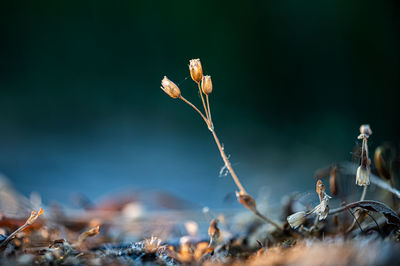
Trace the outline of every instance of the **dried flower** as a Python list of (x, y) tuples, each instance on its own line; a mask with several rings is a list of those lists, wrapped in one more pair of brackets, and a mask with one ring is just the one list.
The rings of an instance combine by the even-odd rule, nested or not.
[(370, 183), (370, 168), (361, 165), (361, 166), (358, 167), (356, 175), (356, 184), (360, 186), (368, 186)]
[(161, 89), (171, 97), (173, 98), (177, 98), (180, 97), (181, 93), (180, 90), (176, 84), (170, 80), (165, 76), (161, 82), (162, 86), (161, 85)]
[(188, 62), (190, 62), (189, 67), (190, 73), (193, 80), (197, 83), (199, 83), (202, 79), (203, 75), (202, 66), (200, 60), (201, 59), (193, 59)]
[(306, 213), (303, 211), (292, 214), (286, 218), (290, 226), (294, 229), (295, 229), (301, 225), (306, 221)]
[(256, 206), (256, 202), (255, 201), (250, 195), (245, 192), (241, 191), (240, 192), (236, 191), (236, 195), (239, 203), (240, 203), (245, 207), (254, 212), (257, 212)]
[(329, 212), (329, 198), (332, 198), (326, 194), (325, 190), (325, 186), (320, 179), (319, 181), (318, 179), (316, 187), (316, 191), (318, 195), (320, 200), (320, 204), (317, 205), (311, 212), (312, 213), (316, 213), (318, 216), (320, 221), (326, 218)]
[(27, 225), (30, 225), (34, 223), (43, 212), (43, 210), (41, 207), (40, 210), (38, 212), (34, 211), (32, 211), (30, 216), (26, 222)]
[(86, 231), (79, 235), (78, 240), (78, 245), (81, 245), (87, 238), (95, 236), (99, 233), (100, 225), (98, 225), (92, 228), (87, 231)]
[(329, 196), (325, 193), (324, 192), (324, 196), (320, 203), (312, 210), (312, 214), (313, 213), (317, 214), (319, 218), (317, 219), (321, 220), (325, 220), (329, 213), (329, 200), (330, 196)]
[(212, 83), (211, 76), (210, 76), (207, 75), (203, 77), (201, 86), (202, 88), (203, 93), (207, 95), (211, 94), (212, 90), (213, 86), (212, 88)]

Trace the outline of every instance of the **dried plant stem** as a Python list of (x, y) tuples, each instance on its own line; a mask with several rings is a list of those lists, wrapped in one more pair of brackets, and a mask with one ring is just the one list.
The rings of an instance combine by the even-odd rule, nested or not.
[(214, 128), (213, 126), (211, 114), (209, 102), (209, 98), (207, 94), (206, 93), (206, 98), (207, 106), (209, 117), (209, 121), (212, 128)]
[(367, 186), (364, 186), (363, 191), (360, 198), (360, 201), (363, 201), (365, 198), (367, 190)]
[[(207, 125), (213, 136), (219, 150), (222, 158), (227, 168), (231, 175), (233, 180), (240, 191), (242, 193), (247, 194), (246, 190), (240, 182), (238, 177), (233, 169), (229, 160), (224, 151), (224, 149), (221, 144), (215, 132), (213, 125), (211, 121), (211, 112), (210, 115), (210, 120), (209, 120), (202, 114), (200, 110), (196, 107), (189, 101), (184, 98), (185, 97), (180, 96), (180, 98), (200, 114), (200, 115), (203, 119)], [(279, 225), (270, 219), (259, 212), (258, 210), (254, 209), (255, 210), (250, 209), (253, 213), (265, 221), (271, 224), (277, 228), (278, 230), (283, 231), (283, 228)], [(208, 95), (207, 97), (207, 104), (209, 108), (209, 106)]]
[(182, 96), (180, 96), (180, 98), (199, 113), (207, 125), (212, 134), (220, 152), (221, 156), (235, 183), (239, 190), (243, 193), (247, 193), (246, 191), (240, 182), (238, 177), (233, 169), (229, 160), (225, 153), (223, 148), (212, 126), (211, 125), (211, 121), (206, 118), (198, 108), (194, 106), (191, 102), (187, 100)]
[(208, 110), (205, 103), (201, 87), (200, 82), (196, 82), (198, 86), (199, 91), (201, 98), (202, 102), (206, 115), (208, 121), (211, 121), (210, 118)]
[(25, 224), (18, 228), (17, 230), (12, 233), (1, 243), (0, 247), (5, 247), (18, 233), (22, 231), (27, 227), (30, 225), (26, 223)]
[(208, 120), (206, 118), (197, 107), (194, 106), (191, 102), (187, 100), (182, 96), (178, 97), (190, 106), (199, 113), (201, 117), (202, 117), (204, 121), (207, 125), (208, 127), (209, 125)]
[(8, 236), (0, 245), (0, 248), (4, 248), (18, 233), (22, 231), (30, 225), (32, 225), (38, 218), (43, 212), (43, 210), (41, 207), (40, 209), (37, 213), (36, 211), (32, 211), (30, 216), (24, 224), (15, 231)]
[(242, 193), (247, 193), (242, 185), (239, 180), (239, 179), (236, 174), (232, 167), (230, 162), (226, 155), (222, 146), (214, 130), (214, 129), (209, 128), (214, 138), (220, 152), (222, 158), (234, 181), (236, 185)]

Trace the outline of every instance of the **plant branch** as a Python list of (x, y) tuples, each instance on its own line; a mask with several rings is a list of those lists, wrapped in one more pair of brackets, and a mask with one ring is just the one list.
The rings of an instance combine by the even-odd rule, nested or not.
[(215, 129), (209, 128), (212, 133), (219, 150), (222, 158), (234, 181), (240, 192), (248, 194), (240, 182), (239, 179), (233, 169), (229, 160), (226, 155), (222, 146), (214, 130)]
[(198, 87), (202, 102), (206, 115), (208, 121), (210, 121), (208, 109), (207, 109), (204, 99), (201, 87), (200, 82), (197, 82)]
[(206, 99), (208, 112), (209, 116), (209, 120), (211, 128), (214, 129), (214, 128), (211, 115), (210, 107), (209, 102), (209, 98), (207, 94), (206, 95)]
[(186, 100), (183, 96), (178, 97), (190, 106), (199, 113), (201, 117), (202, 117), (204, 121), (207, 125), (208, 127), (209, 125), (208, 120), (206, 118), (197, 107), (193, 105), (190, 101)]

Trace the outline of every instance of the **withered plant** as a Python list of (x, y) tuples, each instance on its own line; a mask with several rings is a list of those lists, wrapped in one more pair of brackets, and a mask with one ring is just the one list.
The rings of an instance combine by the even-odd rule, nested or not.
[(212, 135), (217, 145), (226, 168), (229, 172), (239, 191), (236, 191), (236, 195), (238, 200), (242, 205), (267, 222), (271, 224), (281, 231), (283, 230), (281, 226), (264, 215), (259, 212), (256, 206), (256, 202), (252, 196), (245, 190), (233, 168), (215, 131), (210, 108), (209, 96), (212, 92), (213, 88), (211, 76), (203, 75), (203, 68), (200, 59), (194, 59), (189, 62), (190, 75), (193, 81), (197, 84), (202, 104), (204, 110), (204, 114), (193, 104), (188, 100), (182, 96), (181, 92), (177, 85), (165, 76), (161, 82), (161, 89), (174, 99), (180, 99), (191, 107), (201, 116)]

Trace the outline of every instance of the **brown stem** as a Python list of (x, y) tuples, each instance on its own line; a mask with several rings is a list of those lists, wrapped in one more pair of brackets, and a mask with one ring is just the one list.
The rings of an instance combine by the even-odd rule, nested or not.
[(206, 99), (208, 112), (210, 125), (212, 129), (214, 128), (211, 115), (210, 107), (209, 102), (209, 98), (207, 93), (206, 95)]
[(239, 179), (233, 169), (229, 160), (226, 155), (214, 130), (210, 128), (210, 130), (212, 133), (219, 150), (222, 158), (234, 181), (237, 187), (239, 188), (240, 192), (244, 193), (248, 194), (247, 193), (242, 185), (239, 180)]
[(201, 87), (200, 82), (197, 82), (199, 90), (199, 91), (201, 98), (202, 102), (206, 115), (208, 121), (210, 121), (208, 110), (205, 103)]
[(206, 118), (197, 107), (193, 105), (190, 101), (186, 100), (183, 96), (178, 97), (185, 102), (200, 114), (200, 115), (203, 119), (204, 121), (207, 125), (208, 127), (209, 125), (208, 120)]
[(16, 235), (17, 234), (22, 231), (30, 224), (26, 223), (20, 227), (6, 238), (1, 244), (0, 247), (5, 247)]

